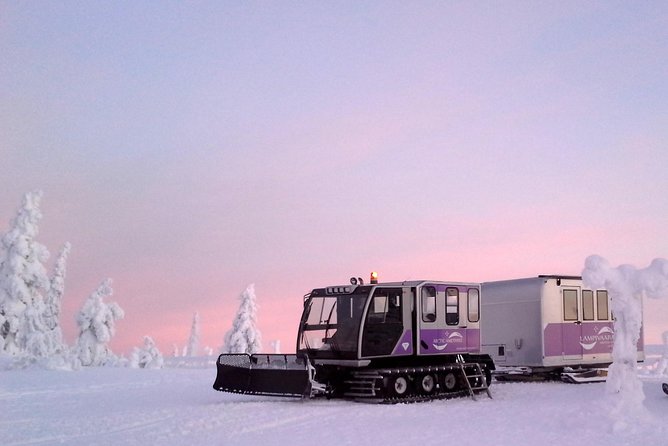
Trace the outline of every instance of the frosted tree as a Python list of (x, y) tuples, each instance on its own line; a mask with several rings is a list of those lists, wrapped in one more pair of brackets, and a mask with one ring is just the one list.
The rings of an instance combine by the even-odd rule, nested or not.
[(194, 312), (189, 338), (185, 349), (184, 356), (191, 357), (197, 356), (199, 352), (200, 334), (200, 327), (199, 314), (196, 312)]
[(45, 306), (43, 300), (37, 300), (26, 308), (22, 315), (20, 324), (16, 336), (17, 345), (21, 348), (19, 354), (29, 359), (35, 359), (48, 358), (57, 349), (51, 337), (50, 337), (43, 318)]
[(66, 262), (71, 249), (70, 243), (65, 243), (63, 246), (55, 263), (54, 272), (50, 280), (50, 288), (47, 294), (45, 305), (44, 320), (47, 330), (47, 334), (50, 339), (49, 343), (53, 354), (63, 353), (66, 349), (62, 337), (62, 331), (60, 325), (60, 318), (62, 303), (62, 297), (64, 293), (64, 285), (66, 273)]
[(11, 229), (2, 239), (2, 254), (0, 261), (0, 351), (12, 355), (25, 353), (36, 356), (45, 356), (49, 350), (43, 343), (49, 341), (45, 335), (46, 327), (43, 319), (44, 301), (43, 294), (49, 290), (49, 280), (43, 262), (47, 261), (49, 254), (46, 248), (34, 240), (38, 233), (38, 224), (42, 217), (39, 207), (42, 195), (42, 191), (28, 192), (24, 197), (22, 205), (12, 223)]
[(223, 353), (247, 353), (252, 354), (261, 351), (261, 334), (257, 327), (257, 308), (255, 290), (254, 284), (250, 284), (240, 296), (241, 303), (234, 319), (232, 327), (225, 335), (223, 349)]
[(130, 367), (137, 368), (150, 368), (148, 369), (162, 368), (164, 361), (163, 356), (156, 346), (154, 340), (148, 336), (144, 336), (144, 344), (142, 348), (135, 347), (131, 355), (130, 362)]
[(124, 312), (117, 303), (105, 303), (103, 299), (114, 294), (111, 285), (111, 279), (106, 279), (89, 297), (76, 317), (79, 333), (74, 352), (77, 365), (90, 366), (99, 366), (115, 362), (117, 358), (112, 352), (108, 345), (115, 332), (115, 322), (124, 317)]
[(606, 385), (607, 392), (614, 396), (611, 415), (615, 421), (615, 429), (624, 429), (627, 425), (624, 418), (642, 416), (644, 395), (642, 384), (637, 375), (637, 349), (642, 321), (642, 308), (641, 303), (643, 297), (656, 298), (668, 297), (668, 259), (655, 259), (646, 269), (638, 270), (630, 265), (624, 265), (614, 268), (601, 256), (591, 256), (586, 259), (582, 277), (585, 285), (592, 288), (607, 288), (611, 301), (611, 310), (615, 317), (614, 326), (613, 362), (610, 367)]

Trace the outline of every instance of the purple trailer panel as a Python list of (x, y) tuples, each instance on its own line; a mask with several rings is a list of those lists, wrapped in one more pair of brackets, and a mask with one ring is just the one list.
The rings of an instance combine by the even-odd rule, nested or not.
[(572, 356), (594, 354), (611, 354), (612, 352), (614, 333), (612, 322), (600, 322), (598, 323), (584, 323), (580, 324), (570, 323), (558, 323), (548, 324), (544, 331), (544, 348), (545, 356)]

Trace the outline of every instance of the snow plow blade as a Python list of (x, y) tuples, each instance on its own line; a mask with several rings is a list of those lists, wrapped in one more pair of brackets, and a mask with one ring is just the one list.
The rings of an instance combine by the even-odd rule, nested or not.
[(667, 394), (668, 396), (668, 383), (662, 383), (662, 388), (663, 392)]
[(311, 392), (311, 384), (308, 369), (304, 359), (295, 355), (275, 354), (221, 354), (217, 362), (217, 375), (213, 386), (216, 390), (235, 393), (278, 396), (309, 397)]

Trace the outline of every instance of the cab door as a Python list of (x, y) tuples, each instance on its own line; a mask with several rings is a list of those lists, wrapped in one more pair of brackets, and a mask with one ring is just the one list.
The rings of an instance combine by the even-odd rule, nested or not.
[[(404, 335), (404, 310), (405, 305), (402, 288), (390, 288), (376, 287), (370, 299), (364, 321), (361, 343), (361, 357), (390, 356)], [(403, 351), (408, 354), (408, 347)], [(407, 337), (410, 341), (410, 332)], [(401, 344), (407, 342), (402, 340)]]
[(419, 290), (419, 310), (417, 316), (419, 354), (424, 355), (455, 353), (463, 353), (467, 351), (467, 337), (466, 326), (460, 323), (461, 305), (466, 300), (460, 299), (460, 291), (458, 287), (441, 284), (425, 284)]

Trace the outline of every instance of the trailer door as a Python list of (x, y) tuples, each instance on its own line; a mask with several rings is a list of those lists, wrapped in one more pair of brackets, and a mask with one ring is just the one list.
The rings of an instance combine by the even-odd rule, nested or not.
[(582, 328), (582, 320), (581, 316), (582, 310), (582, 304), (580, 287), (565, 287), (561, 289), (562, 301), (562, 315), (563, 319), (562, 328), (562, 349), (564, 360), (575, 360), (583, 358), (583, 349), (581, 344)]

